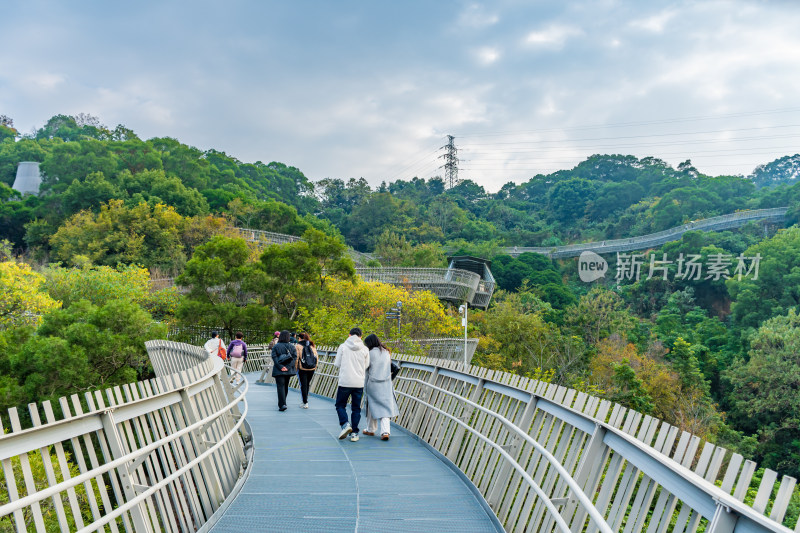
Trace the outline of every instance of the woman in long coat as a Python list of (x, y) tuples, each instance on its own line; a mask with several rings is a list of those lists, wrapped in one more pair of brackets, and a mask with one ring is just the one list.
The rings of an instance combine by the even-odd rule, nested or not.
[(391, 354), (375, 334), (370, 334), (364, 340), (364, 344), (369, 350), (370, 359), (365, 381), (366, 411), (368, 426), (363, 435), (375, 435), (380, 425), (381, 440), (388, 440), (390, 436), (390, 418), (398, 416), (399, 412), (391, 379)]

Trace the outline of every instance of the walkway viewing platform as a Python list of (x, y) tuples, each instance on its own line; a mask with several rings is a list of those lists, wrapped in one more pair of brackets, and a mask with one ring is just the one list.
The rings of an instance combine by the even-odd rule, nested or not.
[[(250, 389), (248, 419), (253, 429), (254, 460), (240, 493), (210, 530), (215, 533), (240, 533), (244, 531), (417, 532), (468, 532), (483, 533), (503, 530), (480, 494), (412, 435), (398, 427), (393, 427), (389, 441), (363, 435), (359, 441), (338, 440), (339, 429), (332, 399), (312, 396), (309, 409), (300, 409), (301, 399), (297, 391), (290, 391), (287, 412), (278, 412), (275, 386), (258, 386)], [(258, 379), (259, 373), (249, 373), (251, 383)]]
[(289, 411), (278, 413), (270, 375), (271, 360), (263, 347), (254, 346), (244, 369), (250, 379), (232, 387), (233, 371), (200, 347), (165, 341), (151, 341), (146, 344), (157, 379), (30, 406), (24, 414), (13, 409), (1, 418), (7, 432), (0, 437), (0, 530), (149, 532), (234, 531), (492, 531), (499, 523), (508, 532), (726, 532), (800, 532), (797, 516), (787, 517), (797, 480), (766, 469), (756, 476), (757, 464), (660, 420), (572, 389), (460, 363), (393, 354), (402, 366), (394, 385), (401, 412), (388, 443), (364, 436), (358, 443), (336, 440), (336, 418), (327, 400), (335, 395), (337, 384), (331, 348), (320, 347), (320, 363), (312, 384), (312, 409), (299, 410), (296, 395)]
[(509, 247), (501, 249), (502, 252), (515, 257), (523, 253), (530, 252), (542, 254), (557, 259), (579, 256), (584, 251), (592, 251), (599, 254), (634, 251), (647, 249), (659, 246), (665, 243), (681, 239), (684, 233), (691, 231), (720, 231), (740, 227), (750, 222), (761, 221), (780, 223), (784, 221), (788, 207), (766, 209), (748, 210), (694, 221), (659, 232), (636, 237), (550, 247)]

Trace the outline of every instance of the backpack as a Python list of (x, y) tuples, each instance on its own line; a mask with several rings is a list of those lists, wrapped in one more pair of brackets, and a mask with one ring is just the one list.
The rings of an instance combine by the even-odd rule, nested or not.
[(221, 339), (220, 342), (218, 351), (218, 355), (223, 361), (227, 360), (227, 356), (226, 358), (227, 353), (226, 349), (223, 345)]
[(243, 346), (240, 344), (236, 344), (231, 350), (229, 355), (232, 357), (238, 358), (243, 356)]
[(318, 362), (317, 356), (315, 354), (313, 348), (309, 345), (305, 345), (304, 344), (300, 362), (301, 369), (306, 370), (312, 370), (316, 369)]

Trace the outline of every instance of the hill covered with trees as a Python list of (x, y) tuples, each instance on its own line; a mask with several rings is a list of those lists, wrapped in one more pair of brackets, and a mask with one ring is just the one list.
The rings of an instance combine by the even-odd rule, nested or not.
[[(489, 310), (471, 313), (470, 334), (480, 339), (476, 363), (564, 384), (616, 401), (758, 458), (761, 464), (795, 476), (800, 474), (800, 396), (797, 373), (800, 252), (798, 154), (759, 166), (751, 176), (707, 176), (686, 161), (674, 168), (659, 159), (596, 154), (571, 169), (504, 185), (494, 194), (468, 179), (447, 190), (441, 178), (400, 180), (372, 187), (362, 178), (330, 178), (312, 184), (299, 169), (280, 163), (244, 163), (224, 153), (191, 147), (169, 138), (142, 140), (122, 125), (110, 130), (93, 117), (58, 115), (33, 134), (20, 139), (8, 117), (0, 125), (0, 237), (5, 240), (2, 285), (7, 306), (0, 339), (6, 349), (0, 359), (0, 398), (4, 407), (129, 380), (148, 373), (141, 340), (166, 333), (165, 324), (249, 329), (306, 328), (321, 342), (336, 342), (350, 323), (362, 323), (385, 337), (457, 336), (457, 312), (432, 298), (385, 286), (358, 283), (345, 245), (372, 254), (381, 266), (445, 266), (448, 251), (490, 258), (499, 289)], [(550, 246), (639, 235), (738, 210), (788, 206), (786, 229), (755, 222), (736, 231), (686, 233), (682, 239), (639, 254), (610, 257), (607, 275), (588, 284), (580, 281), (577, 259), (554, 261), (538, 254), (502, 255), (501, 246)], [(258, 250), (237, 237), (236, 226), (305, 236), (302, 242)], [(20, 161), (39, 161), (44, 178), (40, 194), (21, 196), (10, 188)], [(409, 310), (409, 323), (398, 333), (382, 312), (399, 298)], [(184, 290), (154, 288), (161, 277), (175, 278)], [(698, 276), (687, 275), (688, 264), (699, 265)]]

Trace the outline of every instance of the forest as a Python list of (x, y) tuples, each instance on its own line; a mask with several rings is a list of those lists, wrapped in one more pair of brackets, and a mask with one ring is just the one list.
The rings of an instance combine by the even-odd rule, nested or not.
[[(287, 327), (306, 330), (320, 343), (339, 343), (353, 323), (388, 339), (459, 336), (458, 311), (427, 293), (410, 293), (401, 287), (359, 282), (347, 247), (372, 254), (371, 265), (447, 267), (447, 256), (466, 254), (488, 259), (498, 287), (488, 311), (470, 311), (469, 335), (480, 340), (474, 363), (573, 387), (653, 415), (758, 461), (760, 465), (795, 477), (800, 475), (800, 214), (799, 153), (760, 166), (747, 176), (704, 176), (687, 160), (674, 168), (658, 158), (595, 154), (573, 168), (506, 184), (493, 194), (466, 178), (450, 189), (441, 178), (398, 180), (373, 187), (362, 178), (329, 178), (313, 183), (297, 168), (281, 163), (246, 163), (220, 151), (197, 149), (167, 137), (143, 140), (125, 126), (105, 127), (97, 118), (85, 115), (56, 115), (30, 135), (19, 135), (10, 117), (0, 117), (0, 343), (0, 409), (146, 378), (150, 372), (143, 342), (199, 326), (258, 332)], [(784, 224), (751, 223), (737, 230), (714, 232), (688, 231), (680, 240), (640, 253), (641, 276), (619, 275), (620, 257), (608, 255), (608, 274), (587, 284), (578, 277), (578, 259), (552, 260), (540, 254), (503, 255), (502, 247), (560, 245), (643, 235), (711, 216), (769, 207), (789, 207)], [(21, 195), (12, 188), (19, 161), (39, 161), (43, 179), (39, 195)], [(303, 236), (302, 242), (258, 248), (240, 238), (237, 227)], [(405, 303), (401, 331), (383, 313), (399, 299)], [(685, 276), (683, 257), (706, 267), (699, 276)]]

